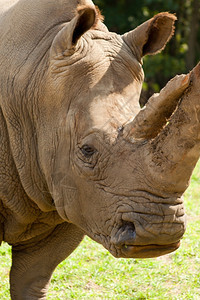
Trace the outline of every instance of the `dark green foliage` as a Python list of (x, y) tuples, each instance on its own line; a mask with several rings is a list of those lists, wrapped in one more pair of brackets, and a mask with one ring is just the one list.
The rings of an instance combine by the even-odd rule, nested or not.
[(146, 77), (144, 87), (144, 93), (146, 98), (154, 92), (156, 92), (165, 85), (168, 80), (177, 74), (185, 73), (192, 69), (196, 63), (200, 60), (200, 1), (198, 0), (135, 0), (94, 0), (96, 6), (97, 4), (105, 17), (105, 23), (108, 27), (110, 31), (114, 31), (121, 34), (134, 28), (157, 13), (164, 11), (177, 14), (178, 20), (176, 26), (176, 30), (174, 36), (163, 52), (155, 56), (149, 56), (144, 58), (144, 68)]

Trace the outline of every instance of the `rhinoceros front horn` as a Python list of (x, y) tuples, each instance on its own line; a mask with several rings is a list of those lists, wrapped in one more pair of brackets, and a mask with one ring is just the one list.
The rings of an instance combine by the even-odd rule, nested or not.
[(198, 64), (189, 75), (184, 75), (178, 76), (168, 83), (166, 87), (158, 94), (151, 97), (145, 108), (141, 110), (132, 122), (125, 126), (124, 131), (124, 137), (132, 140), (146, 140), (146, 149), (144, 155), (144, 159), (154, 179), (159, 181), (173, 192), (183, 193), (187, 187), (190, 176), (200, 156), (200, 64)]
[(177, 107), (179, 101), (184, 92), (188, 88), (190, 81), (190, 75), (177, 75), (162, 89), (160, 93), (154, 94), (148, 101), (146, 105), (137, 115), (132, 122), (127, 125), (124, 130), (124, 134), (125, 134), (131, 138), (138, 139), (150, 139), (156, 137), (158, 134), (166, 124), (169, 119)]

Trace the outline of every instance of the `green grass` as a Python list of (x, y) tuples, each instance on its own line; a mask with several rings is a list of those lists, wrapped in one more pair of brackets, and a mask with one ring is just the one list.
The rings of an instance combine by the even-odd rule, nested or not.
[(0, 299), (4, 300), (10, 299), (9, 292), (9, 272), (11, 264), (11, 247), (10, 247), (5, 243), (3, 243), (0, 248)]
[[(109, 299), (138, 300), (148, 299), (165, 300), (187, 300), (191, 299), (196, 300), (200, 299), (200, 162), (199, 162), (192, 177), (191, 184), (185, 195), (185, 204), (188, 217), (188, 221), (187, 230), (182, 241), (181, 247), (174, 253), (155, 259), (115, 259), (101, 246), (86, 237), (82, 243), (70, 257), (59, 265), (53, 275), (48, 295), (48, 300), (87, 299), (101, 299), (105, 300)], [(0, 299), (9, 299), (9, 293), (8, 278), (10, 263), (10, 248), (5, 243), (0, 249), (1, 260), (0, 277)]]

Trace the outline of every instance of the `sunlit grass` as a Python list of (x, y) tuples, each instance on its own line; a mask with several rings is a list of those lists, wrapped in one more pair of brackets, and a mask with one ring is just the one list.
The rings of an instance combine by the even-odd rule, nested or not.
[[(191, 299), (196, 300), (200, 299), (200, 161), (196, 168), (191, 181), (190, 187), (185, 194), (185, 204), (188, 217), (188, 221), (187, 230), (182, 241), (181, 247), (174, 253), (155, 259), (115, 259), (100, 245), (92, 241), (86, 237), (79, 247), (74, 251), (70, 257), (59, 265), (53, 275), (50, 288), (48, 295), (48, 300), (77, 299), (91, 299), (136, 300), (150, 299), (161, 300), (185, 300)], [(5, 243), (0, 249), (1, 258), (0, 281), (0, 299), (9, 299), (8, 276), (10, 264), (10, 249)]]
[(7, 244), (3, 243), (0, 248), (0, 299), (4, 300), (10, 299), (9, 292), (9, 272), (11, 264), (11, 246), (10, 248)]

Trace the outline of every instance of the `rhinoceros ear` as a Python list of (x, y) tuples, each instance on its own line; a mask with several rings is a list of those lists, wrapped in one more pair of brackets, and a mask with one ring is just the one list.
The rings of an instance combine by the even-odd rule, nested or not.
[(79, 6), (77, 10), (77, 15), (59, 31), (55, 38), (54, 38), (51, 49), (51, 54), (55, 56), (55, 55), (64, 54), (65, 51), (75, 49), (75, 47), (78, 41), (83, 34), (87, 31), (96, 23), (97, 15), (95, 8), (96, 7), (88, 6)]
[(151, 54), (155, 54), (159, 52), (165, 48), (166, 44), (174, 34), (174, 24), (177, 19), (175, 15), (165, 12), (156, 15), (151, 19), (142, 24), (135, 29), (127, 33), (122, 36), (124, 40), (129, 46), (132, 50), (138, 59), (139, 61), (144, 55)]

